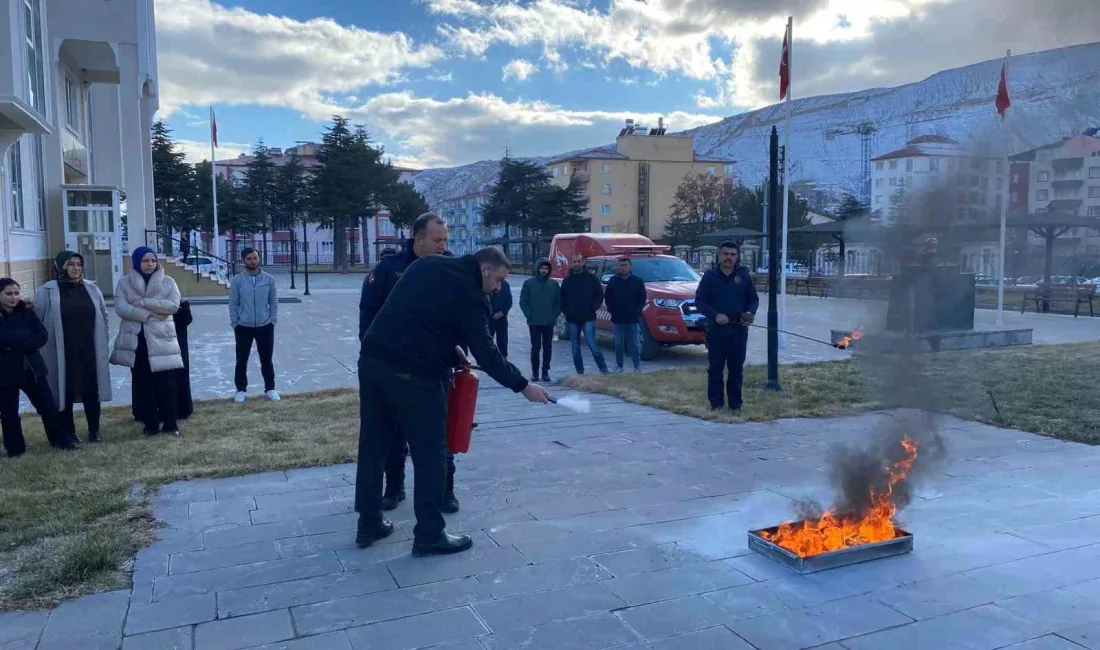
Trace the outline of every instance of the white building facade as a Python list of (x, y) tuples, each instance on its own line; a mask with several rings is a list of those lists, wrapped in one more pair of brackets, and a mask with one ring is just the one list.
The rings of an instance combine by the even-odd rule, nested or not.
[(85, 257), (89, 275), (110, 295), (118, 278), (128, 270), (128, 248), (145, 244), (145, 231), (155, 229), (150, 131), (158, 102), (153, 0), (0, 0), (0, 31), (9, 35), (10, 47), (0, 51), (0, 145), (3, 197), (0, 207), (0, 273), (17, 279), (27, 292), (53, 277), (53, 258), (60, 249), (79, 250)]

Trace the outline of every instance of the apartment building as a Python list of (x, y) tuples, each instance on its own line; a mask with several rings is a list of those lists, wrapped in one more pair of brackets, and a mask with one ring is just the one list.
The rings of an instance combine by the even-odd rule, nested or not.
[[(447, 222), (449, 233), (449, 248), (454, 254), (459, 255), (472, 253), (492, 241), (496, 241), (504, 236), (504, 226), (487, 226), (482, 222), (481, 211), (489, 199), (491, 188), (486, 186), (474, 192), (440, 201), (439, 214)], [(520, 260), (523, 253), (522, 243), (510, 244), (506, 253), (515, 260)], [(509, 238), (519, 239), (524, 235), (519, 227), (510, 227)]]
[(692, 173), (703, 173), (723, 178), (727, 182), (731, 181), (734, 160), (726, 158), (701, 156), (695, 153), (693, 137), (689, 135), (668, 135), (662, 118), (656, 128), (647, 128), (628, 118), (614, 145), (594, 148), (549, 160), (552, 182), (566, 186), (574, 175), (586, 186), (589, 199), (590, 229), (594, 232), (622, 232), (637, 233), (655, 239), (662, 239), (676, 191), (685, 177)]
[(158, 107), (157, 66), (153, 0), (0, 0), (0, 33), (7, 34), (10, 46), (0, 51), (0, 148), (2, 195), (0, 202), (0, 274), (16, 278), (28, 292), (53, 276), (53, 255), (67, 247), (85, 255), (88, 277), (97, 281), (108, 296), (119, 278), (128, 270), (128, 248), (145, 243), (145, 231), (155, 229), (150, 133), (153, 117)]
[(956, 192), (955, 215), (958, 221), (987, 219), (998, 217), (1006, 194), (1007, 164), (1003, 158), (978, 155), (948, 137), (926, 134), (910, 140), (905, 147), (881, 155), (872, 159), (874, 166), (872, 173), (872, 212), (885, 219), (894, 218), (904, 196), (932, 189), (952, 189)]

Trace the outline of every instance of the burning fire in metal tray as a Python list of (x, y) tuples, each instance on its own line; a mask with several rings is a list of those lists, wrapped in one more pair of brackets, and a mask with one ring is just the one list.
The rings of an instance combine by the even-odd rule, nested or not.
[(916, 440), (906, 436), (900, 442), (904, 452), (903, 457), (884, 468), (883, 488), (871, 491), (869, 508), (857, 513), (839, 513), (832, 509), (828, 510), (818, 519), (784, 523), (775, 528), (753, 531), (749, 537), (756, 536), (798, 558), (807, 558), (868, 545), (876, 545), (893, 540), (907, 540), (907, 549), (886, 553), (879, 552), (877, 556), (912, 550), (912, 537), (898, 528), (893, 519), (897, 509), (893, 498), (894, 488), (907, 477), (913, 464), (917, 460), (918, 448)]
[(863, 335), (862, 327), (860, 327), (846, 335), (839, 341), (834, 344), (837, 349), (847, 349), (853, 342), (861, 339)]

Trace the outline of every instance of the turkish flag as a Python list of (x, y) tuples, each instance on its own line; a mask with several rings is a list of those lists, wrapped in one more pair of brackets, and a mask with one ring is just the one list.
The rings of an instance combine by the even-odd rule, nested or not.
[(785, 99), (789, 90), (790, 80), (790, 43), (789, 41), (790, 33), (789, 29), (785, 31), (782, 49), (781, 61), (779, 69), (780, 83), (780, 100)]
[(1007, 60), (1003, 63), (1002, 67), (998, 89), (995, 102), (996, 109), (1002, 120), (1006, 118), (1007, 111), (1011, 106), (1011, 102), (1008, 91), (1007, 84)]

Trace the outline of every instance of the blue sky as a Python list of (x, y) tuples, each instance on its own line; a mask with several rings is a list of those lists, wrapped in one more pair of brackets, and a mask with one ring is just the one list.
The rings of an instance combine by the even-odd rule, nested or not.
[[(506, 146), (516, 155), (544, 155), (611, 142), (624, 119), (632, 117), (648, 122), (662, 115), (674, 130), (694, 127), (775, 101), (780, 44), (787, 15), (795, 15), (794, 93), (796, 97), (912, 82), (942, 69), (997, 57), (1007, 45), (1025, 51), (1094, 40), (1094, 0), (1063, 0), (1061, 18), (1037, 18), (1050, 13), (1041, 0), (1014, 0), (1011, 12), (996, 0), (554, 0), (156, 0), (162, 119), (166, 119), (191, 159), (208, 156), (207, 106), (214, 105), (219, 121), (220, 158), (235, 155), (262, 137), (269, 146), (288, 147), (298, 140), (317, 140), (330, 115), (336, 111), (365, 126), (399, 164), (421, 167), (455, 165), (501, 156)], [(919, 49), (922, 39), (953, 37), (958, 46)], [(975, 33), (975, 20), (994, 28)]]

